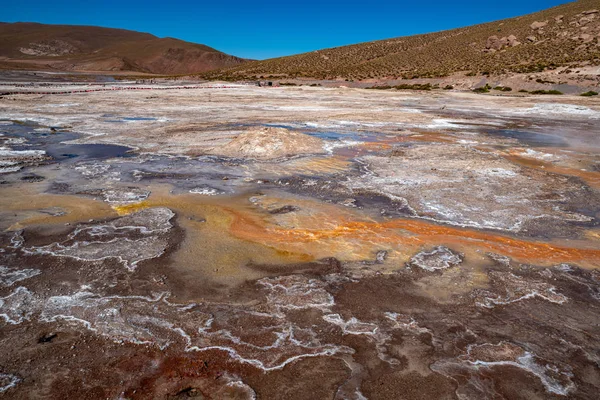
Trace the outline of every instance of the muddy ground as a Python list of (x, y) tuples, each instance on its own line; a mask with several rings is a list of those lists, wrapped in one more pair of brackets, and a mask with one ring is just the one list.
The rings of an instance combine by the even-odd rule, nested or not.
[[(35, 94), (2, 96), (0, 107), (0, 397), (22, 399), (164, 399), (187, 398), (214, 399), (502, 399), (594, 398), (600, 389), (600, 226), (600, 101), (592, 98), (496, 97), (457, 92), (433, 93), (385, 92), (343, 88), (267, 88), (239, 85), (182, 89), (164, 84), (137, 89), (62, 95)], [(35, 84), (27, 90), (43, 92), (49, 87)], [(0, 93), (19, 87), (3, 83)], [(108, 82), (103, 88), (126, 88)]]

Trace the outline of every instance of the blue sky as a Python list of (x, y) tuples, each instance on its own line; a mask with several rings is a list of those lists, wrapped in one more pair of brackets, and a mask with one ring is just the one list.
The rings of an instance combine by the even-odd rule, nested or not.
[(96, 25), (148, 32), (160, 37), (172, 37), (205, 44), (227, 53), (243, 57), (261, 59), (368, 41), (448, 29), (506, 18), (537, 11), (564, 3), (566, 0), (514, 0), (492, 1), (470, 0), (391, 1), (377, 0), (322, 0), (286, 1), (200, 0), (166, 1), (144, 0), (101, 0), (96, 2), (57, 0), (29, 0), (25, 2), (4, 0), (0, 12), (0, 21), (7, 22), (23, 21), (58, 24)]

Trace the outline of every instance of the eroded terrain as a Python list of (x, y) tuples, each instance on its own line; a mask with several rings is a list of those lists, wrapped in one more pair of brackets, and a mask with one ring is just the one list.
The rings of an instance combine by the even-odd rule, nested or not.
[[(409, 399), (594, 398), (600, 390), (600, 156), (600, 103), (595, 99), (486, 96), (462, 93), (418, 94), (339, 88), (265, 88), (237, 85), (178, 90), (165, 84), (141, 90), (104, 91), (66, 95), (33, 94), (3, 96), (0, 103), (0, 395), (9, 398), (155, 399), (160, 398), (255, 399)], [(3, 83), (2, 92), (15, 88)]]

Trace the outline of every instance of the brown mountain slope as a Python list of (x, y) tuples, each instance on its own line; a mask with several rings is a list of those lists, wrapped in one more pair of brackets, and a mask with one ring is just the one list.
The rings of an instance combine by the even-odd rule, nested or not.
[(293, 56), (254, 62), (209, 73), (204, 77), (227, 79), (246, 79), (263, 76), (268, 77), (289, 78), (306, 77), (322, 79), (349, 79), (439, 77), (460, 71), (471, 73), (529, 72), (577, 62), (600, 64), (600, 13), (593, 11), (600, 8), (599, 0), (580, 0), (536, 13), (520, 17), (441, 32), (378, 41), (322, 50)]
[(183, 74), (204, 72), (217, 68), (228, 67), (240, 64), (247, 60), (225, 54), (205, 45), (191, 43), (171, 38), (159, 38), (150, 34), (118, 29), (84, 26), (48, 25), (33, 23), (0, 23), (0, 68), (29, 69), (54, 69), (68, 71), (132, 71), (159, 74)]

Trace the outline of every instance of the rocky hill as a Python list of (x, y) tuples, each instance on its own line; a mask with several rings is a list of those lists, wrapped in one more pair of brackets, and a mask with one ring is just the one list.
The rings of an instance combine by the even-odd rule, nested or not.
[(405, 79), (439, 77), (462, 71), (467, 75), (481, 75), (518, 72), (537, 72), (567, 65), (600, 65), (600, 3), (596, 0), (580, 0), (536, 13), (509, 19), (441, 32), (371, 42), (316, 51), (298, 55), (253, 62), (208, 73), (204, 77), (224, 79), (286, 78), (344, 79), (349, 80), (390, 79)]
[(86, 26), (48, 25), (33, 23), (0, 23), (0, 69), (22, 69), (74, 71), (131, 71), (158, 74), (184, 74), (204, 72), (214, 69), (239, 65), (247, 60), (226, 54), (204, 45), (187, 42), (171, 38), (159, 38), (150, 34), (118, 29)]

